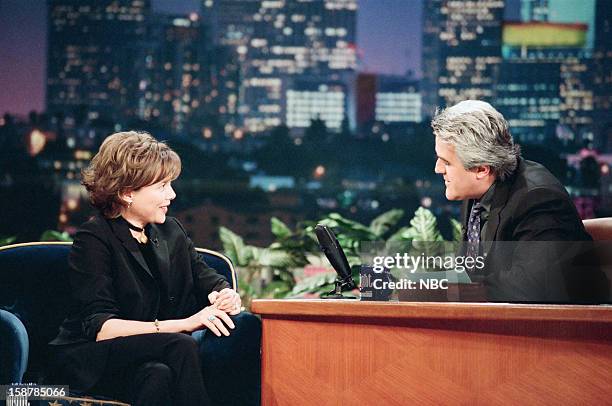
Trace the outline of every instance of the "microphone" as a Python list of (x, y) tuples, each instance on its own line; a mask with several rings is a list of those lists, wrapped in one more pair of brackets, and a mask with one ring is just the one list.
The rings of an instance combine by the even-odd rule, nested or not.
[(338, 276), (335, 282), (335, 289), (325, 295), (320, 296), (323, 298), (346, 299), (355, 299), (355, 297), (342, 295), (342, 290), (351, 290), (357, 288), (352, 278), (351, 271), (347, 258), (335, 235), (331, 229), (325, 225), (317, 224), (315, 228), (315, 233), (321, 249), (336, 272)]

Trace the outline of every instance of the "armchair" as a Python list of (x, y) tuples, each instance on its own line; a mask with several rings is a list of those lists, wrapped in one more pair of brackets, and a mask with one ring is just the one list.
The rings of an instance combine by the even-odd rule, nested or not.
[[(56, 336), (59, 326), (65, 317), (69, 302), (68, 269), (68, 256), (72, 243), (68, 242), (33, 242), (0, 247), (0, 320), (0, 384), (27, 382), (40, 383), (45, 381), (47, 360), (47, 343)], [(236, 272), (231, 262), (226, 256), (211, 250), (196, 248), (209, 266), (227, 278), (234, 289), (238, 289)], [(67, 397), (62, 404), (79, 401), (79, 399)], [(113, 401), (105, 404), (123, 404)]]

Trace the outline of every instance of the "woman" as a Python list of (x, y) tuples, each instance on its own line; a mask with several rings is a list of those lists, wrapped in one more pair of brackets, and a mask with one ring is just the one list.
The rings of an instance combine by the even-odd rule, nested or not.
[(205, 264), (180, 223), (172, 217), (166, 217), (169, 205), (176, 196), (171, 184), (181, 171), (180, 158), (168, 146), (145, 133), (123, 132), (109, 136), (83, 173), (82, 181), (99, 213), (83, 225), (76, 235), (69, 259), (73, 306), (57, 337), (52, 341), (56, 370), (72, 390), (114, 397), (138, 405), (208, 405), (212, 400), (229, 404), (257, 404), (259, 400), (259, 359), (260, 323), (252, 314), (240, 313), (240, 298), (225, 279)]

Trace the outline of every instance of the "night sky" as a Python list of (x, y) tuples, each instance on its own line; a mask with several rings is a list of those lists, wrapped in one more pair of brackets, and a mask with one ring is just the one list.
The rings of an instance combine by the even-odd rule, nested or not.
[[(12, 113), (25, 114), (32, 110), (44, 111), (44, 92), (46, 48), (46, 11), (45, 0), (0, 0), (0, 115), (8, 111)], [(418, 77), (419, 73), (421, 47), (420, 43), (422, 0), (359, 0), (357, 28), (357, 44), (361, 52), (361, 71), (394, 74), (402, 74), (411, 69)], [(161, 12), (186, 13), (199, 10), (200, 0), (153, 0), (154, 10)], [(520, 0), (510, 0), (512, 4)]]

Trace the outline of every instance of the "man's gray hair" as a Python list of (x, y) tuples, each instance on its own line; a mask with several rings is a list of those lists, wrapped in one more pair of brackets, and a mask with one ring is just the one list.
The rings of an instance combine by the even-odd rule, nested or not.
[(503, 181), (514, 172), (518, 164), (520, 153), (519, 145), (515, 145), (509, 130), (507, 122), (502, 115), (488, 103), (475, 100), (466, 100), (444, 110), (437, 110), (431, 124), (435, 137), (441, 141), (453, 145), (459, 159), (467, 170), (482, 165), (489, 165), (498, 179)]

